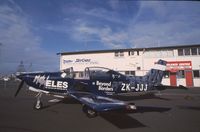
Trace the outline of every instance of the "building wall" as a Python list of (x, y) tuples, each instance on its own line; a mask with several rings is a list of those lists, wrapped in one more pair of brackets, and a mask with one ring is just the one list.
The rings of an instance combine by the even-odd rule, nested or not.
[[(189, 70), (192, 74), (192, 86), (199, 87), (200, 85), (200, 77), (194, 77), (192, 69), (193, 70), (200, 70), (200, 54), (194, 55), (180, 55), (178, 49), (173, 49), (169, 48), (171, 49), (165, 49), (151, 50), (145, 49), (137, 50), (131, 49), (128, 51), (120, 52), (120, 51), (93, 53), (75, 54), (61, 55), (60, 60), (60, 68), (61, 70), (66, 68), (73, 67), (75, 72), (76, 71), (84, 71), (85, 67), (98, 66), (102, 67), (106, 67), (120, 72), (125, 74), (125, 71), (133, 71), (134, 75), (141, 76), (146, 74), (154, 65), (154, 63), (161, 59), (165, 60), (169, 62), (175, 62), (180, 63), (184, 61), (190, 61), (192, 66)], [(182, 85), (186, 86), (188, 82), (188, 80), (186, 80), (191, 78), (186, 77), (186, 71), (189, 69), (183, 69), (184, 71), (185, 73), (185, 77), (179, 77), (179, 72), (177, 71), (181, 69), (177, 69), (176, 74), (175, 72), (176, 80), (176, 85)], [(172, 74), (170, 70), (168, 77), (164, 78), (162, 82), (165, 85), (171, 85), (171, 82), (172, 83), (170, 79)]]
[(140, 66), (141, 64), (141, 60), (140, 62), (141, 57), (139, 56), (128, 56), (128, 53), (124, 53), (124, 56), (115, 57), (115, 53), (101, 53), (95, 54), (95, 53), (93, 54), (85, 54), (65, 55), (61, 56), (61, 58), (60, 63), (61, 61), (60, 67), (61, 65), (60, 69), (64, 69), (68, 67), (74, 67), (74, 70), (78, 71), (82, 71), (86, 68), (84, 67), (97, 66), (106, 67), (119, 71), (136, 70), (136, 66)]

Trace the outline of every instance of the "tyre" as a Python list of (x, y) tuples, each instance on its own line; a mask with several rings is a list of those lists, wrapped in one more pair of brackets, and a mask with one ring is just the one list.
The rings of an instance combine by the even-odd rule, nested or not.
[(127, 110), (136, 110), (137, 108), (135, 104), (133, 103), (129, 103), (126, 107)]
[(96, 117), (97, 116), (97, 112), (91, 108), (85, 105), (84, 104), (82, 109), (84, 113), (85, 113), (87, 117), (92, 118)]
[(41, 101), (36, 101), (34, 104), (34, 109), (38, 110), (42, 109), (43, 104), (42, 103)]

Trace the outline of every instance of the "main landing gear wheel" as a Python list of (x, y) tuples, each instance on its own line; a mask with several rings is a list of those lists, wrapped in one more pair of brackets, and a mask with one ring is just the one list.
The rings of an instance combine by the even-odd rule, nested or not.
[(91, 108), (85, 105), (84, 104), (82, 109), (83, 111), (87, 116), (87, 117), (92, 118), (96, 117), (97, 116), (97, 112)]
[(127, 110), (137, 110), (137, 108), (135, 104), (133, 103), (129, 103), (126, 107)]

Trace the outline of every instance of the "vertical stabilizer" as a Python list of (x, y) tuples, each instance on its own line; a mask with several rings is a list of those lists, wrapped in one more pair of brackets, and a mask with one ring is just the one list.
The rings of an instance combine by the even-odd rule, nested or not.
[(148, 82), (148, 84), (156, 86), (160, 85), (164, 74), (165, 69), (166, 71), (166, 66), (167, 62), (163, 60), (160, 60), (156, 63), (155, 63), (154, 67), (149, 71), (145, 77), (147, 82)]

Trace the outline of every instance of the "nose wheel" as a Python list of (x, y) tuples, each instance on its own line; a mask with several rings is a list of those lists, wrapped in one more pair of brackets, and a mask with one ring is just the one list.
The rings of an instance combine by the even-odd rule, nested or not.
[(36, 101), (34, 104), (34, 109), (38, 110), (42, 109), (43, 105), (41, 101)]
[(37, 110), (38, 110), (42, 109), (43, 105), (40, 99), (41, 99), (42, 93), (38, 93), (36, 96), (37, 98), (36, 102), (34, 103), (34, 107), (33, 108)]

